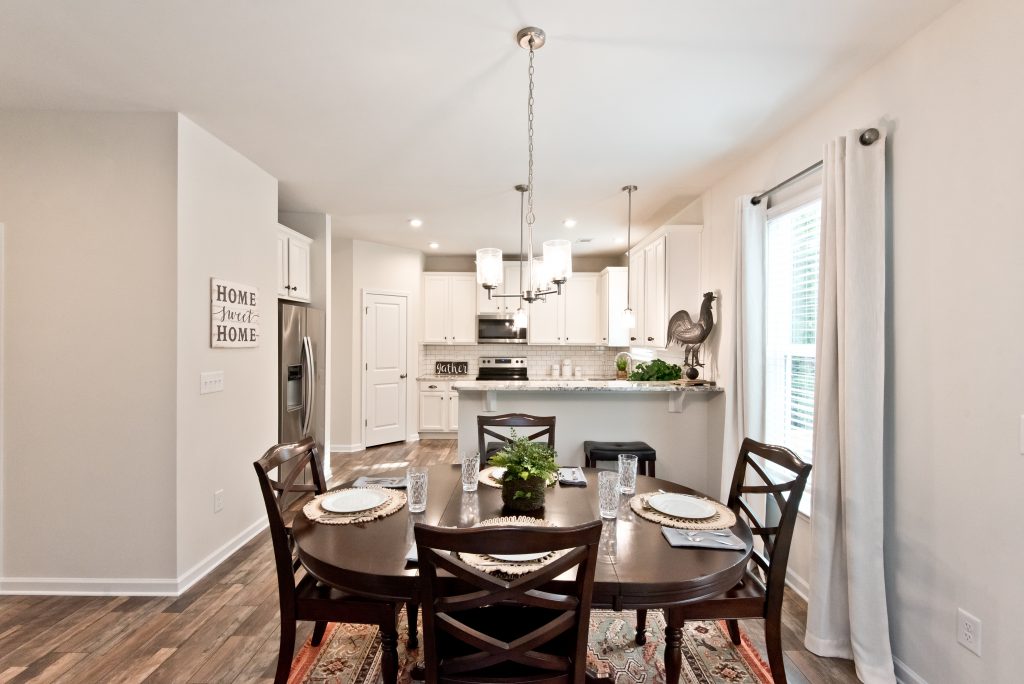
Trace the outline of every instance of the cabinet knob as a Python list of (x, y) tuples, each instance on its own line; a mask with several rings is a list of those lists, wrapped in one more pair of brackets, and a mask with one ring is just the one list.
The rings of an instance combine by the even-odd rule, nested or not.
[(637, 338), (635, 337), (630, 337), (631, 342), (632, 341), (636, 341)]
[(399, 375), (400, 379), (404, 379), (407, 378), (407, 374), (405, 373)]
[(433, 384), (428, 386), (428, 389), (437, 389), (438, 386)]
[(652, 337), (647, 337), (647, 341), (654, 341), (654, 338)]

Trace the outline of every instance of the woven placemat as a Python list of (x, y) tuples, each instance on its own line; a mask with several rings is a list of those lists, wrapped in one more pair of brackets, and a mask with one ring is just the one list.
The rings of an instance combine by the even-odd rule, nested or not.
[[(493, 488), (501, 488), (503, 485), (501, 480), (495, 477), (495, 472), (500, 471), (500, 468), (496, 466), (491, 466), (479, 472), (478, 479), (480, 483)], [(548, 483), (548, 487), (554, 486), (557, 481), (557, 475), (555, 475), (553, 479)]]
[(699, 530), (714, 530), (730, 528), (736, 523), (736, 516), (731, 510), (719, 502), (703, 497), (698, 497), (715, 507), (716, 512), (712, 517), (704, 519), (693, 519), (679, 518), (664, 514), (650, 507), (647, 502), (648, 498), (662, 492), (650, 492), (636, 495), (630, 499), (630, 506), (635, 513), (646, 520), (666, 526), (680, 529)]
[[(567, 553), (572, 549), (563, 549), (549, 553), (543, 557), (536, 560), (523, 562), (512, 562), (504, 561), (482, 554), (458, 553), (459, 558), (464, 562), (474, 568), (493, 575), (509, 579), (524, 575), (539, 569)], [(553, 527), (552, 523), (544, 520), (525, 516), (507, 516), (488, 519), (481, 522), (474, 527), (502, 526), (529, 527)]]
[(341, 525), (367, 522), (386, 517), (400, 510), (405, 506), (407, 499), (406, 493), (402, 491), (375, 486), (368, 486), (361, 489), (371, 489), (383, 491), (389, 496), (388, 500), (373, 508), (353, 514), (340, 514), (327, 511), (321, 507), (320, 502), (323, 498), (342, 490), (336, 489), (315, 497), (303, 507), (303, 512), (309, 520), (324, 524)]

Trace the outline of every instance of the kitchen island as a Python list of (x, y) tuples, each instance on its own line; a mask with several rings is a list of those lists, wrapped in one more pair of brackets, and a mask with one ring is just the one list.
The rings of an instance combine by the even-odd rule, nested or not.
[(614, 441), (645, 441), (657, 451), (657, 472), (659, 477), (707, 491), (717, 491), (720, 484), (718, 453), (710, 470), (707, 431), (708, 403), (723, 395), (719, 387), (689, 387), (669, 382), (638, 382), (623, 380), (552, 380), (527, 381), (455, 381), (451, 388), (459, 394), (459, 452), (478, 451), (477, 416), (522, 413), (540, 416), (556, 416), (556, 448), (560, 465), (584, 465), (583, 444), (585, 440)]

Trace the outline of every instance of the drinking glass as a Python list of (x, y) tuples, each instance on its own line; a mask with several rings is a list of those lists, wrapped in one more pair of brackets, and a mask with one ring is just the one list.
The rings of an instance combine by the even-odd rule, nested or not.
[(618, 484), (619, 486), (619, 477), (618, 473), (608, 470), (602, 470), (598, 475), (598, 484), (600, 516), (606, 519), (613, 519), (617, 517), (619, 497)]
[(618, 454), (618, 463), (619, 490), (622, 494), (633, 495), (635, 491), (638, 466), (638, 459), (637, 455), (631, 454)]
[(426, 468), (422, 467), (409, 467), (407, 473), (407, 482), (408, 504), (409, 511), (413, 513), (419, 513), (425, 511), (427, 501), (428, 473)]
[(463, 491), (468, 492), (476, 491), (478, 486), (478, 478), (480, 467), (480, 457), (478, 452), (468, 451), (463, 454), (461, 464), (462, 486)]

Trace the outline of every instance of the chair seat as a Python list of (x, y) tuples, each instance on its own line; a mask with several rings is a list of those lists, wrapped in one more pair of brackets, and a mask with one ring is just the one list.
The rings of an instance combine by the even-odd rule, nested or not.
[(677, 609), (686, 620), (752, 617), (763, 617), (766, 593), (765, 588), (759, 579), (748, 573), (742, 581), (721, 595), (692, 604), (681, 606)]
[(642, 441), (597, 441), (589, 440), (583, 442), (584, 452), (589, 460), (616, 460), (619, 454), (635, 454), (640, 461), (649, 461), (656, 460), (656, 451), (649, 445)]

